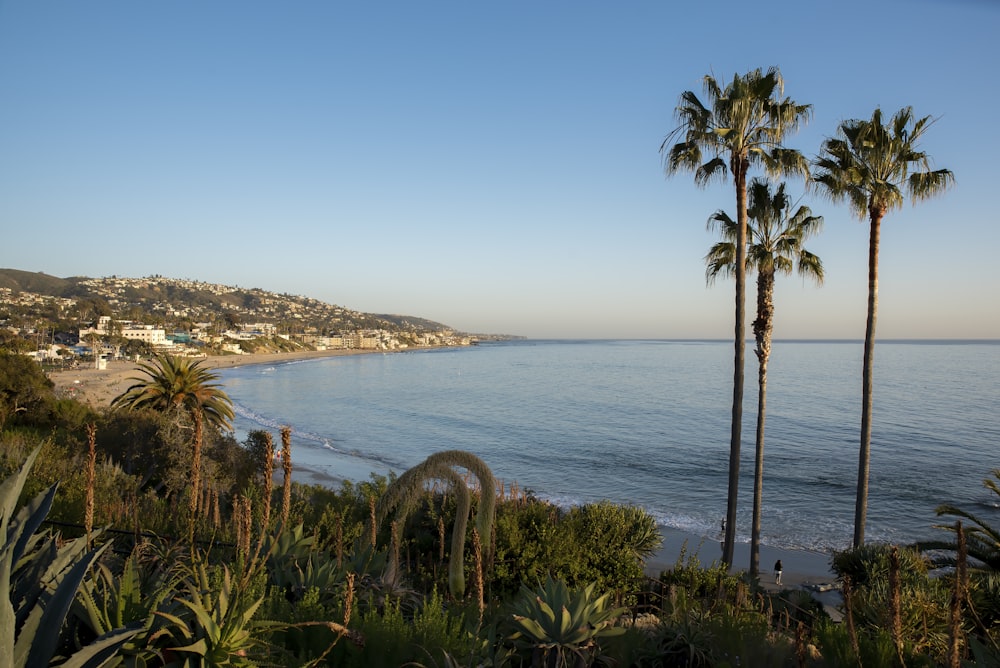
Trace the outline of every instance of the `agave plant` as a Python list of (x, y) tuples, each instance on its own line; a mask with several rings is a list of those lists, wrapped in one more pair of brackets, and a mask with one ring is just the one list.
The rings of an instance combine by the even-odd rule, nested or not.
[(107, 634), (113, 629), (125, 627), (139, 628), (139, 632), (120, 647), (118, 654), (122, 663), (127, 667), (142, 666), (157, 653), (154, 649), (146, 647), (146, 641), (156, 618), (154, 612), (172, 596), (178, 583), (177, 577), (157, 564), (144, 563), (142, 557), (149, 543), (138, 544), (116, 574), (106, 563), (98, 562), (95, 566), (93, 578), (84, 581), (79, 589), (75, 605), (75, 613), (83, 626), (96, 636)]
[(596, 582), (579, 589), (571, 590), (561, 581), (547, 577), (546, 582), (535, 591), (523, 586), (520, 595), (513, 605), (513, 613), (509, 623), (513, 631), (506, 637), (522, 655), (527, 655), (532, 665), (556, 668), (567, 666), (590, 665), (600, 653), (599, 639), (625, 634), (625, 628), (614, 625), (626, 608), (611, 608), (609, 604), (611, 592), (595, 597)]
[(162, 648), (168, 666), (191, 668), (203, 666), (256, 666), (250, 655), (262, 642), (253, 634), (262, 624), (254, 622), (253, 617), (264, 598), (250, 600), (240, 582), (234, 585), (228, 566), (220, 566), (220, 582), (216, 582), (211, 573), (203, 562), (191, 566), (189, 575), (184, 582), (185, 592), (173, 600), (167, 610), (160, 610), (155, 613), (160, 619), (150, 637), (151, 642)]
[[(15, 513), (16, 503), (40, 448), (35, 448), (19, 471), (0, 484), (0, 538), (4, 539), (0, 554), (0, 666), (15, 668), (31, 668), (49, 665), (61, 644), (64, 622), (80, 586), (92, 565), (111, 544), (88, 551), (86, 536), (63, 544), (50, 532), (36, 533), (51, 507), (58, 485), (53, 485)], [(69, 657), (60, 657), (61, 665), (71, 668), (95, 668), (103, 665), (139, 630), (135, 628), (117, 628), (109, 630)]]

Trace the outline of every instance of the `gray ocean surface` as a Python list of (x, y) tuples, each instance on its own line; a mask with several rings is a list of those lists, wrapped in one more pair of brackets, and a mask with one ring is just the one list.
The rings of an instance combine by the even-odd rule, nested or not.
[[(726, 508), (733, 346), (729, 341), (528, 341), (446, 349), (324, 358), (267, 366), (248, 366), (219, 371), (223, 385), (237, 406), (237, 438), (252, 430), (292, 426), (293, 462), (338, 478), (365, 481), (372, 474), (400, 473), (438, 450), (463, 449), (480, 456), (500, 478), (565, 507), (604, 499), (644, 507), (662, 525), (716, 540)], [(943, 536), (934, 508), (943, 503), (959, 505), (1000, 526), (999, 499), (981, 484), (1000, 463), (1000, 342), (881, 342), (876, 347), (869, 509), (866, 540), (902, 543)], [(858, 342), (777, 341), (769, 362), (762, 542), (773, 547), (824, 551), (849, 547), (852, 538), (860, 427), (862, 344)], [(749, 542), (757, 398), (757, 361), (748, 342), (737, 540)]]

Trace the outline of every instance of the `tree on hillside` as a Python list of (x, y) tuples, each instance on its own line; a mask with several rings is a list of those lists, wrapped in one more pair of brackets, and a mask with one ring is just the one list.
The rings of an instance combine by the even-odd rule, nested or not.
[(734, 373), (726, 525), (723, 560), (726, 565), (732, 565), (735, 540), (740, 457), (745, 345), (745, 280), (747, 225), (747, 177), (751, 167), (762, 166), (771, 175), (808, 175), (808, 162), (799, 152), (782, 146), (785, 134), (794, 130), (810, 116), (811, 106), (798, 104), (788, 98), (780, 99), (783, 94), (783, 80), (777, 67), (765, 72), (758, 69), (741, 76), (736, 75), (724, 89), (712, 75), (704, 76), (705, 104), (691, 91), (683, 92), (674, 113), (679, 123), (660, 146), (668, 176), (680, 171), (694, 171), (695, 184), (703, 186), (716, 179), (727, 181), (731, 174), (735, 186), (737, 226), (735, 280), (735, 300)]
[[(785, 184), (781, 184), (773, 194), (768, 181), (755, 179), (749, 189), (746, 270), (757, 271), (757, 310), (753, 328), (756, 344), (755, 353), (758, 359), (758, 404), (756, 433), (754, 492), (750, 558), (750, 575), (755, 578), (759, 573), (759, 555), (761, 528), (767, 371), (771, 348), (774, 312), (774, 284), (776, 274), (788, 275), (794, 270), (821, 283), (824, 277), (821, 260), (802, 246), (805, 241), (819, 231), (822, 225), (822, 217), (813, 216), (809, 207), (801, 206), (792, 213), (793, 204), (785, 191)], [(723, 240), (712, 246), (706, 257), (706, 278), (710, 284), (719, 276), (730, 276), (735, 273), (738, 224), (726, 212), (719, 210), (709, 220), (709, 228), (718, 228)]]
[(844, 121), (838, 128), (836, 137), (826, 139), (814, 164), (817, 170), (814, 180), (834, 202), (847, 199), (852, 211), (861, 220), (868, 219), (870, 226), (868, 273), (869, 280), (867, 322), (864, 347), (862, 412), (854, 535), (854, 547), (863, 546), (867, 507), (870, 458), (875, 332), (878, 303), (878, 261), (881, 221), (887, 213), (902, 206), (905, 192), (915, 202), (940, 194), (954, 183), (954, 175), (947, 169), (931, 170), (928, 155), (916, 147), (933, 120), (928, 116), (915, 120), (911, 107), (904, 107), (884, 125), (881, 109), (876, 108), (870, 120), (856, 119)]
[(22, 354), (0, 351), (0, 429), (4, 426), (9, 418), (20, 415), (29, 415), (54, 398), (52, 381), (48, 378), (35, 361)]

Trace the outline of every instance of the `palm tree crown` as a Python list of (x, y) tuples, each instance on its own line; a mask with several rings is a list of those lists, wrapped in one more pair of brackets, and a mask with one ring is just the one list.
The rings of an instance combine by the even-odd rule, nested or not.
[[(706, 185), (714, 179), (725, 179), (730, 172), (736, 179), (745, 174), (751, 165), (762, 165), (771, 175), (794, 174), (808, 175), (808, 162), (798, 151), (784, 148), (782, 144), (785, 135), (796, 130), (811, 115), (811, 105), (800, 105), (789, 99), (777, 99), (783, 92), (783, 80), (777, 68), (771, 68), (765, 74), (758, 69), (741, 76), (736, 76), (724, 90), (710, 74), (703, 78), (707, 106), (691, 91), (684, 91), (675, 112), (680, 125), (661, 143), (660, 152), (666, 151), (665, 164), (668, 175), (682, 171), (694, 171), (697, 185)], [(668, 143), (682, 136), (683, 140), (667, 149)], [(706, 152), (712, 156), (707, 160), (703, 159)]]
[[(821, 230), (823, 220), (822, 216), (813, 216), (809, 207), (801, 206), (791, 215), (792, 203), (785, 190), (785, 183), (780, 184), (772, 196), (769, 182), (755, 178), (749, 189), (746, 269), (763, 273), (788, 275), (794, 270), (821, 283), (824, 277), (821, 259), (801, 246), (803, 242)], [(738, 232), (737, 224), (726, 212), (719, 210), (709, 218), (708, 228), (717, 228), (723, 239), (712, 247), (706, 257), (706, 279), (710, 283), (720, 276), (729, 278), (735, 271), (736, 240)]]
[(929, 116), (914, 120), (912, 107), (905, 107), (896, 113), (887, 125), (883, 125), (881, 109), (876, 108), (870, 120), (853, 119), (844, 122), (838, 129), (838, 137), (827, 139), (823, 144), (821, 156), (816, 159), (814, 179), (834, 200), (849, 199), (852, 211), (860, 218), (883, 217), (888, 211), (902, 207), (904, 192), (917, 202), (937, 195), (954, 183), (954, 175), (948, 169), (930, 170), (928, 154), (917, 150), (917, 144), (933, 121)]
[(140, 363), (139, 368), (145, 374), (145, 378), (131, 378), (136, 382), (112, 401), (112, 408), (142, 409), (149, 408), (163, 412), (178, 408), (202, 416), (210, 423), (224, 429), (232, 429), (231, 422), (234, 416), (231, 400), (215, 381), (219, 376), (200, 366), (202, 362), (166, 355), (158, 355), (154, 363)]

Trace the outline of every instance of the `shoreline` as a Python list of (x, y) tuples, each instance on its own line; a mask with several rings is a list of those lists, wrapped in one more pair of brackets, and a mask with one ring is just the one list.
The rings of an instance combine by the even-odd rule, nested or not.
[[(53, 382), (56, 394), (74, 398), (96, 409), (108, 408), (113, 399), (128, 389), (132, 380), (142, 373), (137, 364), (129, 361), (111, 361), (104, 370), (88, 367), (47, 372), (47, 376)], [(211, 370), (255, 365), (272, 364), (340, 356), (386, 353), (403, 353), (411, 351), (438, 349), (443, 346), (429, 346), (390, 351), (366, 349), (338, 349), (301, 351), (280, 353), (253, 353), (237, 355), (215, 355), (191, 359), (202, 363), (203, 368)]]
[[(828, 607), (835, 605), (840, 594), (835, 590), (821, 592), (835, 583), (835, 576), (830, 569), (830, 554), (760, 545), (760, 585), (767, 590), (800, 589), (808, 590)], [(75, 398), (98, 410), (108, 408), (112, 400), (127, 389), (140, 371), (135, 362), (116, 361), (109, 363), (106, 369), (82, 368), (49, 372), (48, 377), (53, 381), (57, 394)], [(713, 537), (702, 536), (679, 529), (661, 526), (662, 545), (655, 554), (646, 560), (646, 573), (653, 577), (674, 566), (683, 552), (685, 562), (693, 558), (706, 567), (717, 563), (721, 557), (721, 544)], [(440, 348), (433, 346), (393, 351), (358, 349), (340, 349), (283, 353), (256, 353), (240, 355), (220, 355), (198, 358), (206, 369), (221, 369), (341, 356), (390, 352), (399, 353)], [(293, 469), (293, 482), (317, 485), (336, 489), (343, 480), (299, 465)], [(736, 543), (733, 572), (746, 571), (749, 566), (749, 543)], [(780, 558), (784, 567), (781, 587), (775, 583), (771, 565)]]

